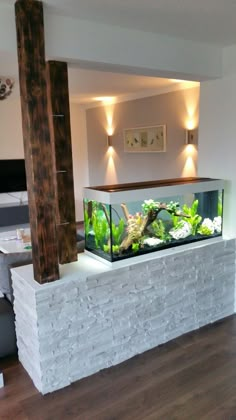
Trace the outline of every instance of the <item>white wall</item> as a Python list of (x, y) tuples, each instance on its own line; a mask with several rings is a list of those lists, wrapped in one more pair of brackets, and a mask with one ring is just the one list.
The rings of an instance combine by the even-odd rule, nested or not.
[(235, 54), (235, 47), (229, 49), (225, 49), (223, 57), (224, 59), (224, 76), (220, 79), (201, 83), (200, 108), (199, 148), (199, 158), (198, 167), (200, 176), (207, 176), (226, 179), (225, 201), (224, 234), (228, 237), (236, 237), (236, 132), (236, 119), (235, 115), (236, 105), (236, 54), (233, 61), (233, 51)]
[[(44, 4), (44, 10), (46, 53), (48, 58), (63, 61), (79, 63), (83, 65), (106, 67), (116, 66), (116, 71), (129, 68), (140, 74), (150, 74), (158, 76), (196, 80), (204, 80), (214, 77), (219, 77), (222, 73), (221, 48), (208, 45), (156, 34), (101, 24), (83, 20), (55, 15), (48, 11), (46, 4)], [(8, 5), (0, 4), (0, 51), (11, 52), (16, 60), (16, 36), (14, 2)], [(17, 74), (17, 68), (14, 68), (12, 75)], [(5, 69), (3, 60), (0, 65)]]
[(73, 165), (74, 181), (75, 200), (76, 214), (76, 220), (79, 221), (83, 220), (83, 187), (87, 186), (89, 185), (88, 176), (88, 166), (87, 143), (86, 123), (85, 114), (85, 110), (75, 103), (70, 103), (71, 130), (72, 142)]
[(92, 22), (64, 16), (59, 16), (49, 13), (45, 10), (45, 29), (46, 51), (47, 56), (51, 59), (56, 57), (67, 62), (77, 62), (83, 65), (87, 65), (104, 68), (116, 66), (116, 71), (122, 71), (123, 67), (132, 69), (132, 72), (165, 77), (179, 78), (193, 80), (197, 80), (220, 76), (222, 71), (221, 48), (215, 46), (188, 41), (167, 36)]

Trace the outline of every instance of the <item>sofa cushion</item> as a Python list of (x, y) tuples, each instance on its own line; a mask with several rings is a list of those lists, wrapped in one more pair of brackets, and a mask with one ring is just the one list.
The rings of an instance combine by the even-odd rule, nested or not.
[(0, 357), (3, 357), (17, 353), (16, 339), (15, 328), (15, 318), (13, 308), (10, 302), (9, 302), (4, 298), (0, 298)]
[(6, 254), (0, 253), (0, 290), (3, 294), (7, 296), (10, 301), (13, 302), (13, 297), (12, 284), (11, 275), (9, 267), (14, 264), (17, 264), (18, 266), (22, 265), (29, 264), (32, 262), (32, 256), (31, 252), (26, 252), (22, 253), (18, 252), (20, 253), (16, 253)]

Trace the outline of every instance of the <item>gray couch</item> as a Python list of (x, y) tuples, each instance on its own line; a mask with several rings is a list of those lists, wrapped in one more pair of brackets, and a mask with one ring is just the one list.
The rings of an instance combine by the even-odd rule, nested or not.
[[(20, 266), (32, 263), (32, 252), (22, 252), (20, 253), (14, 253), (8, 254), (0, 253), (0, 292), (5, 296), (0, 298), (0, 358), (17, 352), (15, 329), (15, 320), (13, 308), (13, 299), (14, 301), (10, 268)], [(84, 235), (83, 230), (77, 230), (77, 249), (79, 253), (84, 251)], [(8, 230), (12, 230), (12, 226), (8, 226)]]
[(0, 253), (0, 290), (8, 300), (12, 303), (13, 303), (13, 296), (12, 283), (10, 269), (13, 265), (15, 266), (19, 266), (29, 264), (31, 264), (32, 260), (32, 256), (31, 252), (24, 252), (22, 253), (16, 253), (6, 254)]
[(0, 253), (0, 291), (3, 293), (4, 297), (0, 298), (0, 358), (11, 355), (17, 353), (16, 339), (15, 328), (15, 317), (13, 307), (13, 296), (12, 283), (10, 269), (13, 267), (27, 264), (31, 264), (32, 258), (31, 253), (20, 253), (6, 254)]
[(15, 328), (15, 318), (12, 306), (10, 302), (5, 298), (0, 298), (0, 358), (11, 355), (17, 353), (16, 339)]

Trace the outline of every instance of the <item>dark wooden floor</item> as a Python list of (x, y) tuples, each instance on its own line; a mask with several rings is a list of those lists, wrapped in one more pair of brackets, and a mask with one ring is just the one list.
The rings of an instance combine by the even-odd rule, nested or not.
[(15, 360), (0, 360), (0, 366), (4, 371), (6, 386), (0, 390), (0, 420), (20, 420), (24, 419), (41, 420), (79, 419), (84, 420), (133, 420), (186, 419), (223, 420), (236, 419), (236, 315), (208, 327), (205, 327), (199, 331), (187, 335), (147, 352), (119, 365), (77, 382), (62, 390), (43, 396), (37, 392), (28, 376), (20, 364)]

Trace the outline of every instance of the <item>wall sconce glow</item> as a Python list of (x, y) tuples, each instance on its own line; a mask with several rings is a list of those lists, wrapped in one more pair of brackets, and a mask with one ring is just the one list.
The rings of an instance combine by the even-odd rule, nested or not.
[(197, 151), (196, 146), (192, 144), (188, 144), (184, 149), (183, 152), (183, 156), (185, 160), (185, 161), (181, 176), (183, 177), (196, 176), (197, 172), (196, 166), (197, 156)]
[(107, 134), (110, 136), (112, 136), (114, 132), (114, 130), (112, 126), (112, 119), (111, 122), (108, 126), (107, 129)]
[[(199, 121), (199, 89), (184, 89), (181, 94), (183, 98), (183, 100), (185, 107), (185, 112), (183, 113), (182, 120), (183, 127), (188, 130), (192, 130), (198, 127)], [(198, 84), (200, 83), (195, 83), (195, 87), (200, 85)]]
[(192, 176), (192, 177), (196, 176), (196, 169), (193, 157), (192, 156), (188, 156), (185, 163), (181, 176), (184, 177), (188, 177)]
[(111, 96), (109, 97), (95, 97), (94, 100), (97, 101), (101, 102), (105, 105), (114, 104), (115, 102), (115, 97)]
[(186, 124), (185, 125), (187, 130), (193, 130), (195, 127), (196, 126), (194, 121), (193, 119), (189, 119), (189, 117), (186, 121)]
[(198, 141), (198, 129), (196, 128), (194, 129), (187, 129), (185, 133), (185, 144), (188, 145), (197, 145)]
[(105, 115), (106, 113), (107, 126), (106, 130), (107, 134), (107, 144), (109, 148), (112, 147), (112, 137), (114, 133), (113, 115), (114, 109), (114, 105), (110, 104), (108, 105), (104, 105)]
[(116, 171), (115, 162), (117, 159), (116, 153), (113, 147), (109, 147), (107, 150), (106, 154), (104, 157), (104, 158), (106, 161), (106, 167), (105, 182), (108, 184), (113, 184), (118, 183), (118, 180)]
[(196, 150), (195, 146), (192, 144), (188, 144), (186, 147), (186, 154), (187, 158), (189, 156), (193, 156), (195, 154)]

